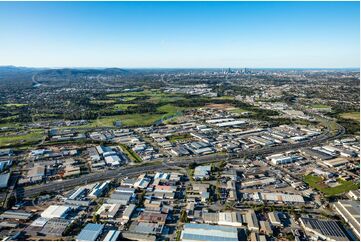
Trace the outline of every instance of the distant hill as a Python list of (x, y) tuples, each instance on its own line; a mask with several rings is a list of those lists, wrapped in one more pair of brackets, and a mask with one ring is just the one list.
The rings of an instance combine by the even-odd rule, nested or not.
[(43, 71), (42, 71), (37, 74), (44, 75), (59, 75), (57, 76), (66, 75), (125, 75), (130, 74), (130, 72), (126, 70), (118, 68), (114, 68), (96, 69), (86, 69), (68, 68), (65, 68), (61, 69), (50, 69)]
[(59, 68), (61, 69), (43, 68), (20, 67), (14, 66), (0, 66), (0, 81), (5, 80), (9, 81), (24, 80), (30, 80), (31, 82), (31, 78), (35, 73), (36, 75), (46, 77), (46, 76), (51, 77), (74, 76), (85, 76), (92, 75), (90, 76), (99, 75), (128, 75), (134, 73), (130, 71), (118, 68)]
[(18, 74), (25, 73), (30, 73), (32, 72), (45, 70), (45, 68), (31, 68), (25, 67), (7, 66), (0, 66), (0, 75)]

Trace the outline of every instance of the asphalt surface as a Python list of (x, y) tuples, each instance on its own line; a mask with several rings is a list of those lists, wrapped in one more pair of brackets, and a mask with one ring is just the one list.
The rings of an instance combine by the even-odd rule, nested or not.
[(170, 166), (182, 166), (184, 167), (193, 162), (199, 164), (222, 160), (226, 160), (230, 162), (237, 162), (237, 159), (242, 158), (251, 158), (268, 154), (281, 152), (293, 149), (298, 149), (306, 147), (313, 146), (341, 137), (345, 132), (344, 127), (340, 126), (337, 133), (333, 135), (328, 132), (324, 133), (313, 139), (305, 142), (301, 142), (294, 144), (287, 144), (279, 146), (263, 148), (256, 150), (251, 150), (245, 151), (235, 154), (214, 154), (196, 157), (172, 158), (170, 162), (169, 158), (158, 160), (159, 164), (149, 165), (143, 165), (134, 167), (120, 168), (84, 175), (78, 178), (59, 181), (52, 181), (44, 184), (28, 187), (17, 187), (15, 193), (17, 198), (27, 198), (44, 193), (58, 192), (78, 186), (101, 181), (135, 175), (147, 172), (151, 172), (160, 170), (165, 167), (164, 162), (167, 164), (167, 169)]

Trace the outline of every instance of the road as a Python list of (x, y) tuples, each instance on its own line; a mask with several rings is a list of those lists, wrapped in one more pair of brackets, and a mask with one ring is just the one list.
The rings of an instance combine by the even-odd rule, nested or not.
[(339, 138), (345, 133), (345, 129), (340, 125), (337, 134), (332, 134), (328, 132), (322, 134), (316, 138), (308, 141), (294, 144), (289, 144), (273, 147), (269, 147), (256, 150), (248, 150), (235, 154), (213, 154), (204, 156), (196, 157), (172, 158), (173, 162), (169, 161), (169, 158), (162, 160), (156, 160), (160, 163), (155, 164), (136, 166), (125, 168), (121, 168), (94, 173), (82, 176), (81, 177), (67, 180), (49, 182), (49, 183), (25, 188), (19, 187), (16, 189), (16, 193), (17, 198), (31, 197), (46, 192), (56, 192), (93, 182), (102, 181), (115, 178), (119, 178), (147, 172), (159, 171), (166, 166), (162, 163), (166, 163), (168, 168), (171, 166), (177, 167), (178, 166), (184, 167), (193, 162), (199, 164), (208, 163), (214, 161), (226, 160), (229, 162), (237, 162), (238, 158), (252, 157), (281, 152), (289, 150), (318, 145), (327, 141)]

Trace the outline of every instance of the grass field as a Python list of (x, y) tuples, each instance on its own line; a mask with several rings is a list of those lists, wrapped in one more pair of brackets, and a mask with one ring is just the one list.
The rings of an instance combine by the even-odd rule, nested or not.
[(41, 130), (34, 130), (29, 133), (20, 135), (11, 135), (0, 137), (0, 147), (4, 147), (9, 146), (24, 144), (39, 142), (43, 138), (44, 134), (45, 133)]
[(20, 107), (27, 106), (27, 104), (13, 103), (8, 103), (10, 104), (5, 104), (2, 106), (7, 107), (17, 107), (15, 108)]
[(304, 176), (304, 180), (309, 186), (314, 188), (320, 191), (326, 195), (326, 196), (330, 196), (339, 195), (349, 191), (352, 190), (358, 189), (359, 185), (351, 181), (345, 181), (340, 179), (337, 181), (341, 184), (335, 187), (329, 187), (323, 182), (323, 178), (318, 176), (310, 175)]
[(137, 106), (137, 104), (129, 103), (131, 104), (125, 103), (127, 104), (116, 104), (113, 106), (114, 110), (125, 110), (129, 107), (133, 106)]
[(127, 146), (123, 144), (120, 144), (120, 146), (122, 149), (130, 159), (132, 161), (138, 163), (142, 162), (142, 160), (132, 149)]
[(163, 117), (163, 114), (126, 114), (124, 115), (120, 115), (104, 117), (98, 119), (87, 125), (83, 126), (83, 127), (87, 128), (96, 127), (110, 127), (114, 126), (114, 122), (118, 120), (122, 122), (122, 125), (129, 127), (143, 126), (147, 126), (151, 125)]
[(137, 98), (138, 97), (148, 97), (147, 101), (155, 103), (164, 102), (171, 102), (183, 99), (183, 96), (181, 95), (169, 93), (164, 93), (158, 90), (143, 90), (145, 91), (135, 92), (128, 92), (122, 93), (108, 94), (107, 97), (114, 98), (124, 98), (124, 101), (131, 101)]
[(111, 99), (109, 100), (91, 100), (90, 103), (97, 104), (111, 104), (116, 102), (116, 101)]
[(174, 105), (170, 104), (167, 104), (162, 106), (157, 109), (160, 112), (167, 113), (167, 115), (173, 115), (179, 112), (186, 110), (188, 108), (182, 107), (178, 107)]
[(359, 122), (360, 120), (360, 113), (358, 112), (350, 112), (346, 113), (341, 113), (340, 116), (345, 119), (349, 119), (354, 120)]
[(6, 127), (11, 128), (16, 128), (20, 126), (20, 125), (21, 124), (12, 122), (10, 123), (0, 123), (0, 128)]
[(189, 134), (182, 134), (180, 135), (173, 135), (169, 137), (169, 141), (173, 143), (178, 142), (176, 141), (181, 141), (190, 139), (193, 137)]
[(235, 113), (240, 114), (246, 112), (251, 112), (249, 111), (244, 109), (238, 108), (237, 108), (230, 110), (231, 113)]
[(330, 106), (322, 104), (315, 104), (310, 106), (312, 107), (310, 108), (332, 108)]

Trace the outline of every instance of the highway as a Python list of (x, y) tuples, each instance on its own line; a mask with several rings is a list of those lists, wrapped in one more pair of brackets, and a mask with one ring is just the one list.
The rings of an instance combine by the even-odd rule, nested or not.
[(20, 187), (16, 188), (16, 198), (26, 198), (48, 192), (57, 192), (72, 188), (77, 186), (115, 178), (119, 178), (148, 172), (159, 171), (166, 166), (162, 163), (166, 163), (168, 168), (171, 166), (177, 167), (178, 166), (186, 166), (194, 161), (198, 164), (208, 163), (213, 161), (226, 160), (229, 162), (237, 162), (239, 158), (251, 158), (257, 156), (261, 156), (273, 153), (281, 152), (293, 149), (296, 149), (313, 146), (341, 137), (345, 132), (344, 127), (340, 126), (337, 134), (330, 134), (328, 131), (309, 141), (292, 144), (288, 144), (272, 147), (268, 147), (255, 150), (248, 150), (235, 154), (214, 154), (203, 156), (195, 157), (175, 158), (170, 161), (167, 159), (154, 161), (154, 163), (158, 162), (158, 164), (143, 165), (104, 171), (85, 175), (73, 179), (58, 181), (52, 181), (48, 183), (24, 188)]

